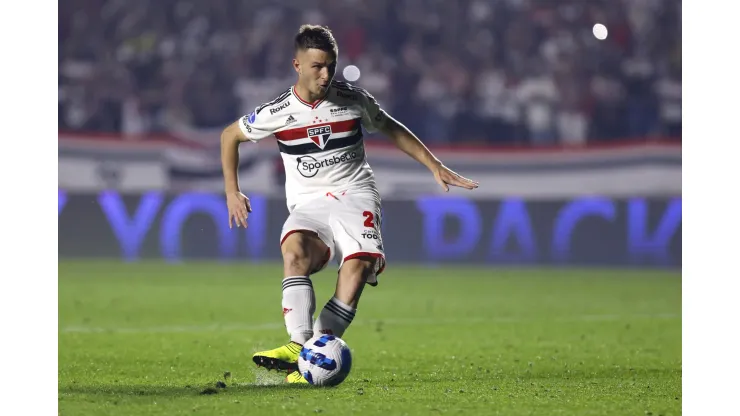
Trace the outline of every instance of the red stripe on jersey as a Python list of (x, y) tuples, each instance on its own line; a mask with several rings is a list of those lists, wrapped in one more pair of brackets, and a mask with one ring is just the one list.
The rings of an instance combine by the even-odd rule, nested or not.
[(360, 118), (326, 123), (322, 123), (296, 128), (279, 131), (274, 133), (276, 138), (281, 141), (289, 141), (308, 138), (308, 129), (325, 126), (330, 126), (332, 133), (340, 133), (349, 132), (360, 128)]

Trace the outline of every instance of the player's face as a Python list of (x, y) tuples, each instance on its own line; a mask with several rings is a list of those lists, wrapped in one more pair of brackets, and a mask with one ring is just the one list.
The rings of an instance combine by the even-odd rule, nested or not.
[(328, 89), (336, 71), (337, 62), (332, 53), (316, 49), (298, 50), (294, 64), (299, 75), (299, 82), (315, 96), (322, 96)]

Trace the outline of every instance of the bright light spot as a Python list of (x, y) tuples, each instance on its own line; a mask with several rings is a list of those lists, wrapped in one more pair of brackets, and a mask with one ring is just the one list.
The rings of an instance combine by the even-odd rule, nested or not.
[(607, 28), (602, 24), (598, 23), (593, 26), (593, 33), (594, 35), (597, 39), (602, 40), (606, 39), (608, 34)]
[(358, 67), (354, 65), (347, 65), (343, 70), (343, 77), (348, 81), (352, 82), (357, 81), (360, 77), (360, 71)]

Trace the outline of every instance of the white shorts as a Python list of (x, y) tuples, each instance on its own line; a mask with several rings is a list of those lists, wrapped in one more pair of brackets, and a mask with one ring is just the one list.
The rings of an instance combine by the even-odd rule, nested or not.
[(377, 259), (374, 272), (366, 281), (372, 285), (377, 285), (377, 277), (385, 268), (385, 257), (381, 234), (381, 204), (375, 195), (354, 191), (329, 193), (324, 197), (320, 197), (296, 207), (285, 221), (281, 235), (280, 244), (293, 232), (304, 230), (316, 232), (329, 249), (325, 262), (315, 273), (323, 269), (335, 257), (340, 268), (346, 260), (362, 256), (371, 256)]

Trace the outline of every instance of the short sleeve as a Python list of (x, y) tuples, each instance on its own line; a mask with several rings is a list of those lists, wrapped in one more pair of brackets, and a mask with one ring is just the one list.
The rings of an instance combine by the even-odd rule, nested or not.
[(268, 117), (264, 113), (260, 116), (257, 109), (249, 114), (242, 117), (238, 120), (238, 124), (242, 132), (247, 138), (249, 140), (253, 142), (257, 142), (260, 140), (273, 134), (273, 129), (268, 126)]
[(381, 129), (384, 125), (388, 114), (381, 108), (373, 96), (369, 94), (361, 94), (363, 107), (363, 124), (368, 131), (372, 133)]

